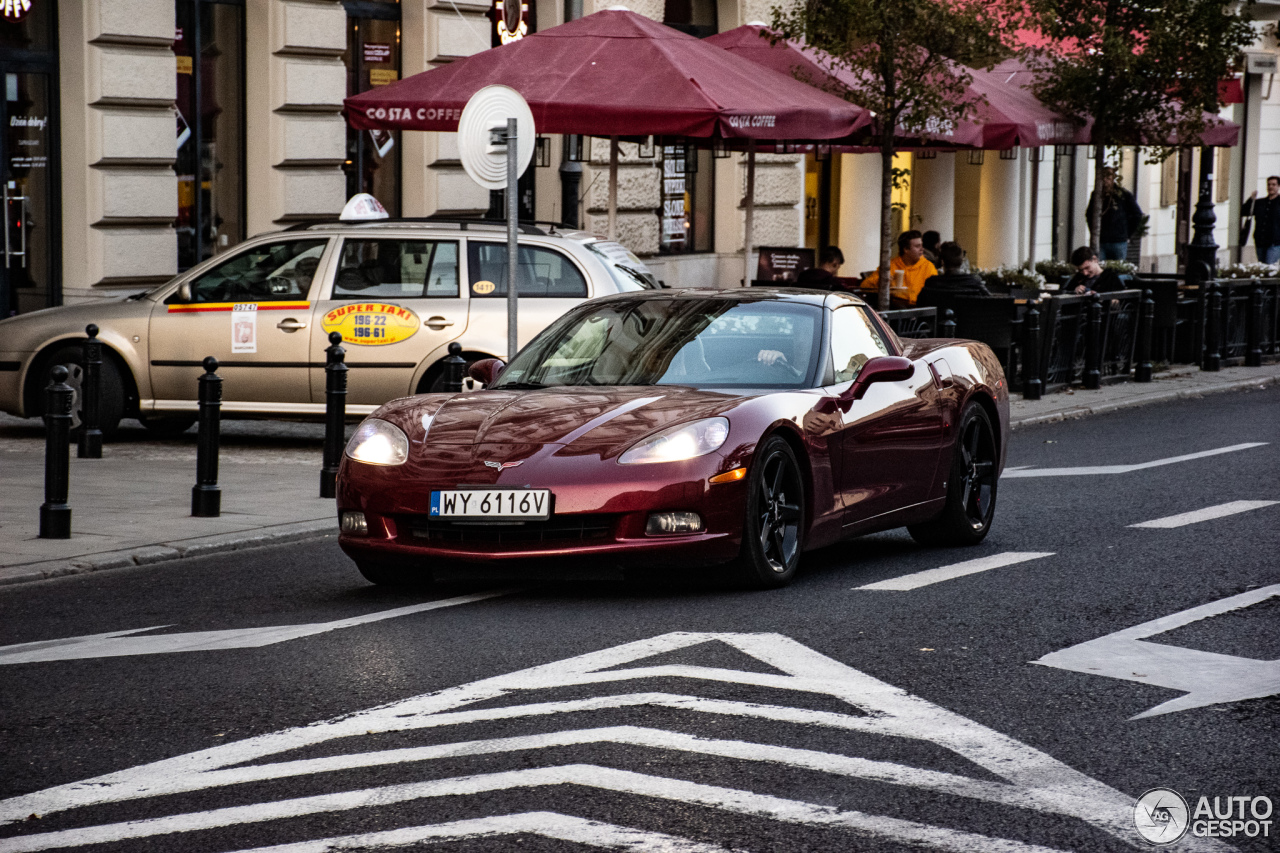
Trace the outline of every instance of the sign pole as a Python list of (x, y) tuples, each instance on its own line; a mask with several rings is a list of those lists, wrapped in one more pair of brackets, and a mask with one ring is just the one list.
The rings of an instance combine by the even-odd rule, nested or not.
[(508, 267), (507, 298), (508, 345), (507, 358), (508, 364), (518, 351), (517, 308), (518, 304), (517, 281), (518, 255), (518, 187), (517, 118), (507, 118), (507, 187), (506, 192)]

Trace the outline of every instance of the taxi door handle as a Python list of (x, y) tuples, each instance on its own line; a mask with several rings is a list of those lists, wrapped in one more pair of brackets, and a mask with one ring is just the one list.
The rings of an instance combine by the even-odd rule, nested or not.
[(448, 320), (441, 316), (434, 316), (424, 321), (424, 325), (425, 325), (434, 330), (439, 330), (454, 325), (454, 322)]
[(300, 322), (292, 318), (286, 318), (277, 324), (277, 328), (289, 332), (293, 332), (307, 328), (307, 323)]

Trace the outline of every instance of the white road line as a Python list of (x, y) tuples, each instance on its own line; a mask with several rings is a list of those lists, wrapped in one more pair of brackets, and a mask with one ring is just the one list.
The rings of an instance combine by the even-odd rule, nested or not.
[(1051, 556), (1055, 552), (1006, 552), (933, 569), (923, 571), (854, 588), (854, 590), (897, 591), (907, 591), (964, 576)]
[(1170, 529), (1229, 516), (1278, 504), (1280, 501), (1265, 500), (1263, 501), (1236, 501), (1135, 524), (1128, 526), (1134, 528)]
[(237, 853), (327, 853), (344, 850), (368, 850), (466, 839), (528, 834), (589, 846), (641, 853), (734, 853), (730, 848), (695, 841), (663, 833), (642, 830), (551, 812), (527, 812), (456, 821), (447, 823), (336, 837), (243, 850)]
[(3, 840), (4, 853), (28, 853), (74, 845), (90, 845), (372, 807), (384, 808), (390, 805), (435, 797), (469, 795), (514, 789), (564, 785), (573, 785), (696, 805), (792, 823), (839, 828), (880, 839), (960, 853), (980, 850), (998, 853), (1050, 853), (1051, 848), (880, 815), (875, 815), (729, 788), (587, 764), (574, 764), (433, 780), (215, 809), (208, 811), (13, 837)]
[(500, 589), (402, 607), (329, 622), (283, 626), (274, 626), (147, 636), (127, 636), (168, 626), (159, 626), (0, 647), (0, 665), (48, 662), (64, 660), (262, 647), (305, 637), (423, 612), (471, 603), (520, 591), (513, 589)]
[(1001, 479), (1102, 475), (1126, 473), (1239, 451), (1268, 445), (1267, 441), (1239, 444), (1221, 448), (1141, 463), (1125, 465), (1097, 466), (1040, 469), (1025, 467), (1005, 469)]

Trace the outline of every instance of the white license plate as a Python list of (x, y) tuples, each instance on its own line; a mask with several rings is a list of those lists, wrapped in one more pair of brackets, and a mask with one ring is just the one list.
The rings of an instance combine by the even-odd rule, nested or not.
[(544, 489), (460, 489), (435, 491), (431, 492), (430, 517), (484, 519), (549, 519), (551, 512), (551, 491)]

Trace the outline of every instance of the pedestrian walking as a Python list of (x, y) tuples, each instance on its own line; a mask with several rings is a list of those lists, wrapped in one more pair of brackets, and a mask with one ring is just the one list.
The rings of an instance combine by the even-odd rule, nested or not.
[(1248, 233), (1247, 218), (1252, 215), (1255, 245), (1259, 262), (1270, 264), (1280, 263), (1280, 176), (1269, 176), (1267, 180), (1267, 195), (1259, 200), (1253, 192), (1243, 206), (1242, 214), (1246, 219), (1246, 224), (1242, 231), (1242, 244), (1247, 241)]
[(1141, 226), (1143, 213), (1132, 193), (1115, 183), (1115, 169), (1108, 167), (1103, 170), (1102, 185), (1102, 197), (1099, 202), (1097, 190), (1091, 194), (1087, 209), (1090, 234), (1093, 235), (1095, 205), (1101, 204), (1100, 231), (1099, 240), (1101, 259), (1106, 260), (1124, 260), (1127, 254), (1129, 242)]

